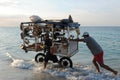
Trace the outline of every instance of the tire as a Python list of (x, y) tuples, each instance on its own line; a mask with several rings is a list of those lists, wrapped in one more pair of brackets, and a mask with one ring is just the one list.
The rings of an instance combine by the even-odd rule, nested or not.
[(60, 60), (60, 65), (63, 67), (71, 67), (72, 69), (73, 65), (72, 60), (70, 58), (66, 57), (62, 57)]
[(42, 53), (38, 53), (35, 57), (35, 61), (38, 62), (36, 63), (43, 62), (45, 58), (45, 55)]

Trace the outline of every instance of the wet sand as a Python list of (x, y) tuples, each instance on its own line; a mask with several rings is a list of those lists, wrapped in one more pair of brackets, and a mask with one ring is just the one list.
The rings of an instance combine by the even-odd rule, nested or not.
[(63, 77), (59, 77), (53, 76), (47, 73), (36, 72), (32, 73), (35, 74), (33, 76), (33, 80), (67, 80), (67, 79)]

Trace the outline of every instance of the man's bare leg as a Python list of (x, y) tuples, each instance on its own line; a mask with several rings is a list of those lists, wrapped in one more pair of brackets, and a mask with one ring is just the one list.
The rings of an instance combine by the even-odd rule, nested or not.
[(44, 70), (46, 68), (47, 64), (47, 62), (44, 62)]
[(118, 74), (118, 71), (113, 70), (113, 69), (108, 66), (104, 64), (100, 64), (100, 66), (106, 69), (107, 70), (108, 70), (112, 72), (116, 75)]
[(100, 71), (99, 66), (95, 60), (93, 60), (93, 63), (96, 68), (99, 73)]

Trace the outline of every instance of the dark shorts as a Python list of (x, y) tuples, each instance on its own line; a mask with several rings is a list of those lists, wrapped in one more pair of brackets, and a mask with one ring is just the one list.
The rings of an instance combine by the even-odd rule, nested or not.
[(56, 55), (54, 55), (47, 53), (49, 54), (46, 54), (45, 58), (45, 62), (48, 62), (50, 60), (54, 62), (54, 63), (59, 61), (58, 60), (58, 59)]
[(96, 55), (95, 54), (93, 60), (97, 61), (99, 64), (104, 64), (103, 57), (103, 52), (100, 53)]

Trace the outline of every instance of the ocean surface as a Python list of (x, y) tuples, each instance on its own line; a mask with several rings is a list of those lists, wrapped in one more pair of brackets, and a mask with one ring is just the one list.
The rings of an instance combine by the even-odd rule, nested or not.
[[(53, 63), (48, 64), (48, 66), (44, 71), (43, 66), (43, 64), (37, 64), (34, 60), (34, 56), (38, 53), (34, 52), (30, 52), (26, 53), (20, 48), (22, 41), (20, 37), (20, 35), (21, 31), (20, 31), (19, 27), (0, 27), (0, 80), (120, 80), (120, 75), (115, 76), (110, 72), (106, 70), (101, 68), (102, 73), (97, 73), (92, 63), (92, 55), (88, 48), (87, 48), (85, 43), (79, 42), (79, 52), (73, 56), (71, 58), (73, 62), (73, 68), (59, 68), (55, 67)], [(81, 35), (78, 37), (83, 38), (81, 37), (83, 33), (83, 32), (87, 31), (102, 47), (104, 51), (104, 62), (112, 68), (120, 72), (120, 27), (110, 26), (104, 27), (96, 26), (98, 27), (93, 26), (95, 27), (80, 27)]]

